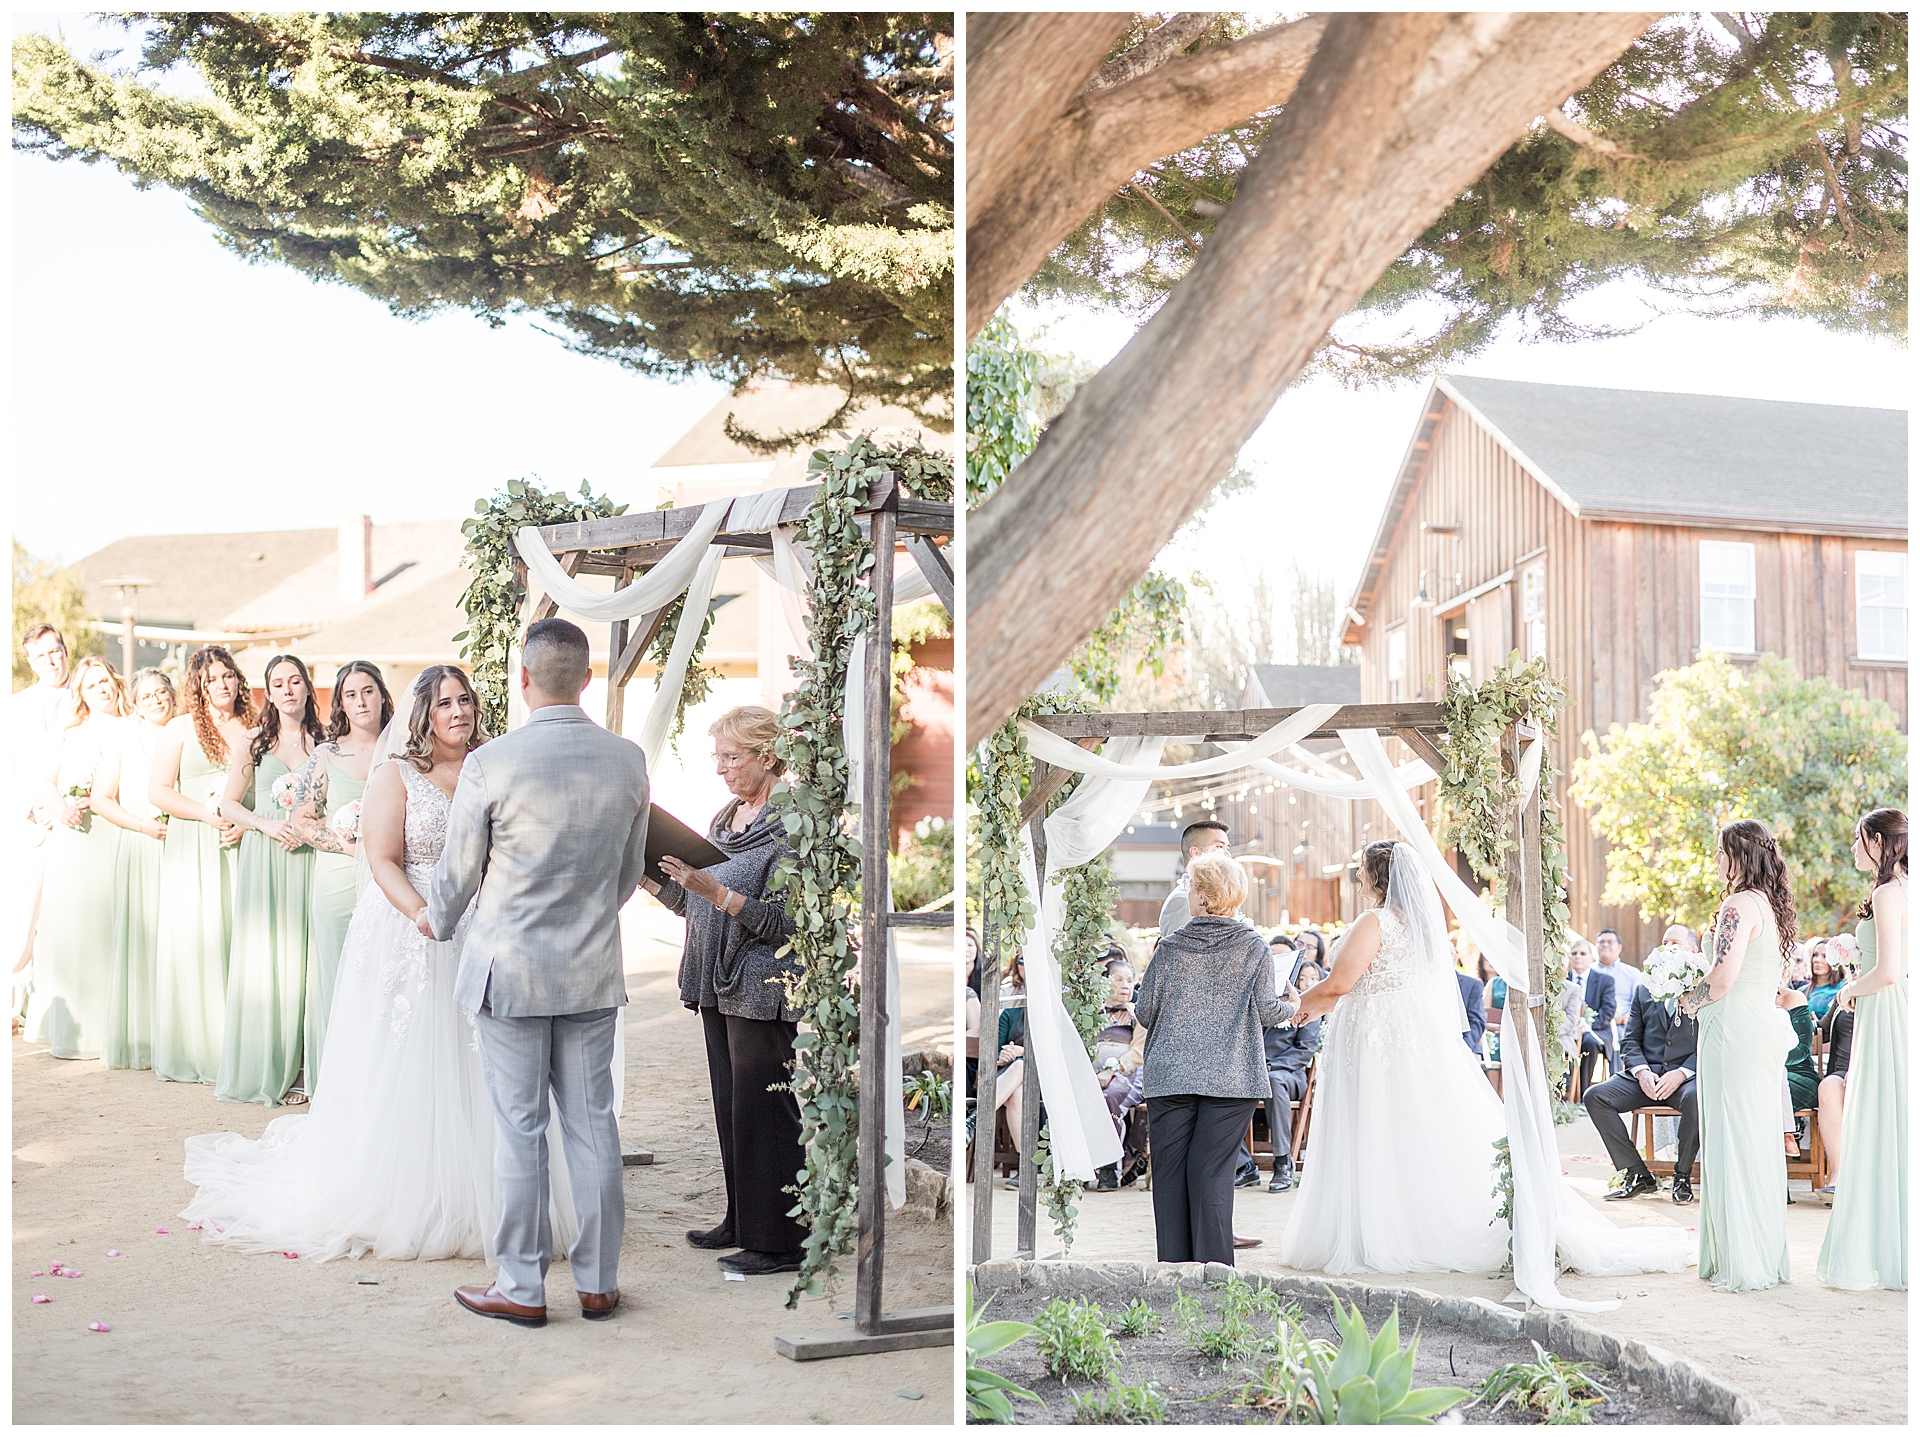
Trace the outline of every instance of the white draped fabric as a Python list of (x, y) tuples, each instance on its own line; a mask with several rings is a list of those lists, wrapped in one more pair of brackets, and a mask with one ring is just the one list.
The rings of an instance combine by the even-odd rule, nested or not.
[[(1060, 971), (1053, 954), (1053, 937), (1066, 917), (1061, 881), (1064, 870), (1093, 860), (1111, 844), (1145, 796), (1150, 780), (1088, 777), (1045, 823), (1049, 877), (1042, 890), (1029, 834), (1023, 829), (1021, 869), (1035, 915), (1021, 942), (1027, 978), (1027, 1042), (1031, 1047), (1049, 1115), (1050, 1144), (1056, 1175), (1091, 1183), (1098, 1168), (1119, 1161), (1121, 1148), (1084, 1044), (1064, 1004)], [(1114, 766), (1151, 768), (1165, 745), (1164, 738), (1110, 739)], [(1084, 761), (1093, 757), (1070, 743), (1068, 747)]]
[(601, 594), (565, 572), (551, 553), (535, 527), (525, 526), (515, 534), (515, 548), (544, 593), (562, 608), (587, 620), (612, 623), (655, 612), (686, 591), (701, 561), (735, 501), (719, 500), (705, 504), (691, 531), (644, 574), (610, 594)]
[(710, 545), (700, 557), (688, 588), (668, 660), (656, 681), (655, 693), (636, 740), (649, 762), (656, 762), (666, 745), (674, 723), (693, 650), (704, 627), (724, 549)]

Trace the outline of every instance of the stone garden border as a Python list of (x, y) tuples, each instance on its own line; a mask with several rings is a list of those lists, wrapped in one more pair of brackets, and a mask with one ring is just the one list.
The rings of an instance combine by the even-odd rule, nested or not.
[(1030, 1289), (1123, 1304), (1139, 1297), (1164, 1296), (1172, 1289), (1223, 1286), (1235, 1275), (1295, 1299), (1323, 1298), (1329, 1290), (1347, 1304), (1358, 1304), (1372, 1323), (1384, 1318), (1397, 1303), (1403, 1320), (1426, 1320), (1462, 1327), (1482, 1336), (1499, 1339), (1530, 1338), (1563, 1359), (1599, 1362), (1678, 1406), (1722, 1423), (1781, 1425), (1782, 1418), (1741, 1389), (1718, 1378), (1699, 1363), (1656, 1346), (1619, 1338), (1563, 1312), (1534, 1308), (1524, 1313), (1477, 1296), (1447, 1297), (1415, 1287), (1384, 1287), (1349, 1281), (1241, 1272), (1224, 1264), (1037, 1261), (1001, 1259), (973, 1266), (968, 1275), (981, 1299), (995, 1292)]

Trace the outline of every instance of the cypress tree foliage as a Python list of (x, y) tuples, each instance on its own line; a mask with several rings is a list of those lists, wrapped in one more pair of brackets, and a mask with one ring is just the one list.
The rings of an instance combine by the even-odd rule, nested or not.
[[(1770, 13), (1674, 17), (1653, 27), (1587, 87), (1510, 149), (1433, 223), (1371, 289), (1357, 312), (1404, 316), (1408, 331), (1397, 344), (1352, 344), (1335, 335), (1323, 346), (1314, 367), (1360, 383), (1433, 371), (1485, 348), (1509, 319), (1546, 340), (1579, 340), (1615, 332), (1576, 318), (1573, 301), (1611, 280), (1634, 277), (1677, 308), (1720, 315), (1803, 315), (1834, 329), (1905, 337), (1907, 308), (1907, 17), (1900, 13)], [(1276, 108), (1141, 172), (1049, 258), (1026, 292), (1143, 313), (1156, 307), (1189, 268), (1236, 192), (1240, 174), (1280, 112)], [(1245, 28), (1229, 15), (1185, 38), (1184, 53), (1236, 38)], [(1156, 40), (1152, 21), (1123, 36), (1108, 70)]]
[[(407, 318), (463, 307), (497, 324), (509, 313), (537, 314), (574, 348), (655, 375), (782, 376), (908, 407), (933, 427), (952, 424), (953, 17), (934, 13), (530, 13), (121, 14), (144, 37), (140, 64), (119, 75), (41, 35), (14, 42), (14, 143), (57, 159), (110, 162), (137, 185), (179, 190), (233, 252), (355, 287)], [(159, 79), (177, 65), (197, 73), (207, 93), (184, 97)]]

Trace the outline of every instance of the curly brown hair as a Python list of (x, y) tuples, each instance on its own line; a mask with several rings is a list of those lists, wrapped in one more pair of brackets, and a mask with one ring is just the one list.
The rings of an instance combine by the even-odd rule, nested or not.
[(1759, 820), (1747, 819), (1733, 821), (1722, 828), (1718, 848), (1727, 855), (1731, 869), (1726, 891), (1728, 895), (1750, 890), (1765, 896), (1775, 917), (1779, 944), (1783, 958), (1789, 957), (1798, 938), (1797, 909), (1787, 878), (1786, 866), (1769, 827)]
[[(275, 668), (283, 664), (293, 664), (306, 685), (307, 695), (299, 724), (315, 746), (324, 741), (327, 735), (318, 717), (315, 693), (311, 675), (306, 665), (297, 656), (283, 653), (272, 657), (267, 663), (263, 677), (263, 688), (270, 689)], [(265, 704), (261, 723), (250, 744), (249, 760), (256, 767), (277, 744), (280, 733), (281, 710), (269, 699)]]
[(202, 753), (211, 764), (218, 765), (227, 762), (230, 756), (227, 744), (217, 728), (207, 697), (207, 685), (210, 666), (215, 663), (223, 664), (234, 676), (238, 685), (238, 693), (231, 716), (244, 725), (251, 726), (254, 717), (251, 690), (228, 649), (219, 645), (206, 645), (194, 652), (187, 661), (186, 708), (191, 718)]
[(1383, 904), (1389, 889), (1389, 881), (1393, 861), (1394, 841), (1380, 840), (1367, 844), (1362, 855), (1362, 874), (1367, 885)]
[(1877, 840), (1880, 850), (1877, 868), (1868, 893), (1859, 910), (1859, 917), (1866, 920), (1873, 917), (1872, 892), (1908, 872), (1908, 817), (1902, 810), (1884, 807), (1870, 812), (1859, 821), (1855, 835), (1863, 839), (1871, 837)]
[(457, 679), (473, 703), (473, 727), (466, 746), (469, 752), (487, 742), (489, 737), (483, 725), (480, 701), (468, 675), (456, 665), (436, 664), (423, 671), (414, 681), (410, 689), (413, 704), (408, 723), (408, 736), (401, 756), (423, 775), (433, 767), (433, 741), (431, 715), (441, 682), (448, 678)]

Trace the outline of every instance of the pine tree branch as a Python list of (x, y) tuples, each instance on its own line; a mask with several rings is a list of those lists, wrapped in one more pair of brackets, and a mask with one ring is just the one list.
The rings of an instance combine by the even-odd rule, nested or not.
[(1135, 181), (1129, 180), (1126, 186), (1141, 196), (1161, 214), (1172, 227), (1191, 252), (1199, 254), (1200, 248), (1199, 241), (1185, 229), (1165, 206), (1148, 190)]
[(1610, 156), (1618, 156), (1625, 153), (1616, 143), (1596, 134), (1567, 115), (1562, 107), (1547, 111), (1542, 118), (1547, 126), (1576, 144)]

